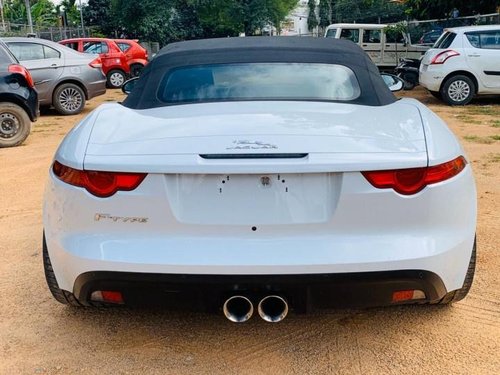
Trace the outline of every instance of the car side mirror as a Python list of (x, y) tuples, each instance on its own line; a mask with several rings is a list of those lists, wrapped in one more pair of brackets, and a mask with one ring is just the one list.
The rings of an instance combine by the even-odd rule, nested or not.
[(125, 82), (122, 86), (121, 88), (123, 93), (127, 94), (127, 95), (132, 91), (136, 84), (139, 77), (133, 77)]
[(381, 73), (381, 76), (390, 91), (394, 92), (399, 91), (403, 89), (405, 85), (405, 82), (400, 78), (394, 75), (385, 73)]

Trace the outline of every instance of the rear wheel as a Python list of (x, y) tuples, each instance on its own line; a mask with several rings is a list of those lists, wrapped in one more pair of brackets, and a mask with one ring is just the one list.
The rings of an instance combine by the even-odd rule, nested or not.
[(31, 129), (31, 122), (25, 110), (16, 104), (12, 103), (4, 102), (0, 104), (0, 147), (11, 147), (20, 145), (29, 136)]
[(448, 293), (437, 303), (442, 304), (447, 304), (457, 302), (465, 298), (469, 291), (472, 285), (475, 272), (476, 258), (476, 240), (474, 240), (474, 243), (470, 261), (464, 282), (462, 288)]
[(54, 93), (53, 102), (54, 107), (60, 114), (65, 115), (75, 115), (80, 113), (84, 109), (86, 100), (85, 98), (85, 94), (82, 88), (75, 84), (71, 83), (66, 83), (57, 87)]
[(107, 83), (110, 88), (120, 88), (126, 80), (126, 76), (124, 72), (120, 70), (111, 70), (107, 75)]
[(457, 75), (451, 77), (446, 80), (441, 89), (440, 92), (443, 100), (450, 105), (466, 105), (471, 101), (475, 94), (475, 85), (472, 80), (468, 77), (463, 75)]

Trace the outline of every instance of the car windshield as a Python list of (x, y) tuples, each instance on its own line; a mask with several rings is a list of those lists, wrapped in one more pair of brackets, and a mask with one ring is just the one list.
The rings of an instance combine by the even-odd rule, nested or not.
[(335, 28), (331, 28), (333, 29), (328, 29), (326, 32), (325, 38), (326, 37), (330, 37), (335, 38), (337, 29)]
[(332, 64), (280, 63), (240, 63), (238, 64), (220, 64), (196, 66), (178, 68), (168, 73), (163, 79), (160, 85), (158, 97), (162, 102), (171, 103), (240, 100), (305, 100), (348, 101), (360, 97), (360, 87), (353, 71), (345, 66)]
[(446, 32), (441, 35), (441, 36), (436, 42), (433, 47), (433, 48), (440, 49), (444, 49), (449, 48), (449, 47), (455, 38), (456, 34), (452, 32)]

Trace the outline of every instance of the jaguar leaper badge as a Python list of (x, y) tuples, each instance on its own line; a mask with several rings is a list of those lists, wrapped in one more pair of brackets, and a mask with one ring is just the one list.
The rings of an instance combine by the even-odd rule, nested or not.
[(278, 146), (273, 144), (267, 143), (261, 141), (241, 140), (234, 140), (232, 146), (225, 149), (230, 150), (243, 150), (264, 149), (278, 149)]

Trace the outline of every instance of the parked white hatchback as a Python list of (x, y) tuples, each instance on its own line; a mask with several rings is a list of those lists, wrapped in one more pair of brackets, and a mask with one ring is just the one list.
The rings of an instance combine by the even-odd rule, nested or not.
[(419, 81), (421, 85), (429, 90), (431, 94), (451, 105), (464, 105), (469, 103), (475, 95), (481, 95), (500, 94), (500, 25), (463, 27), (446, 29), (433, 47), (424, 55), (420, 69)]

